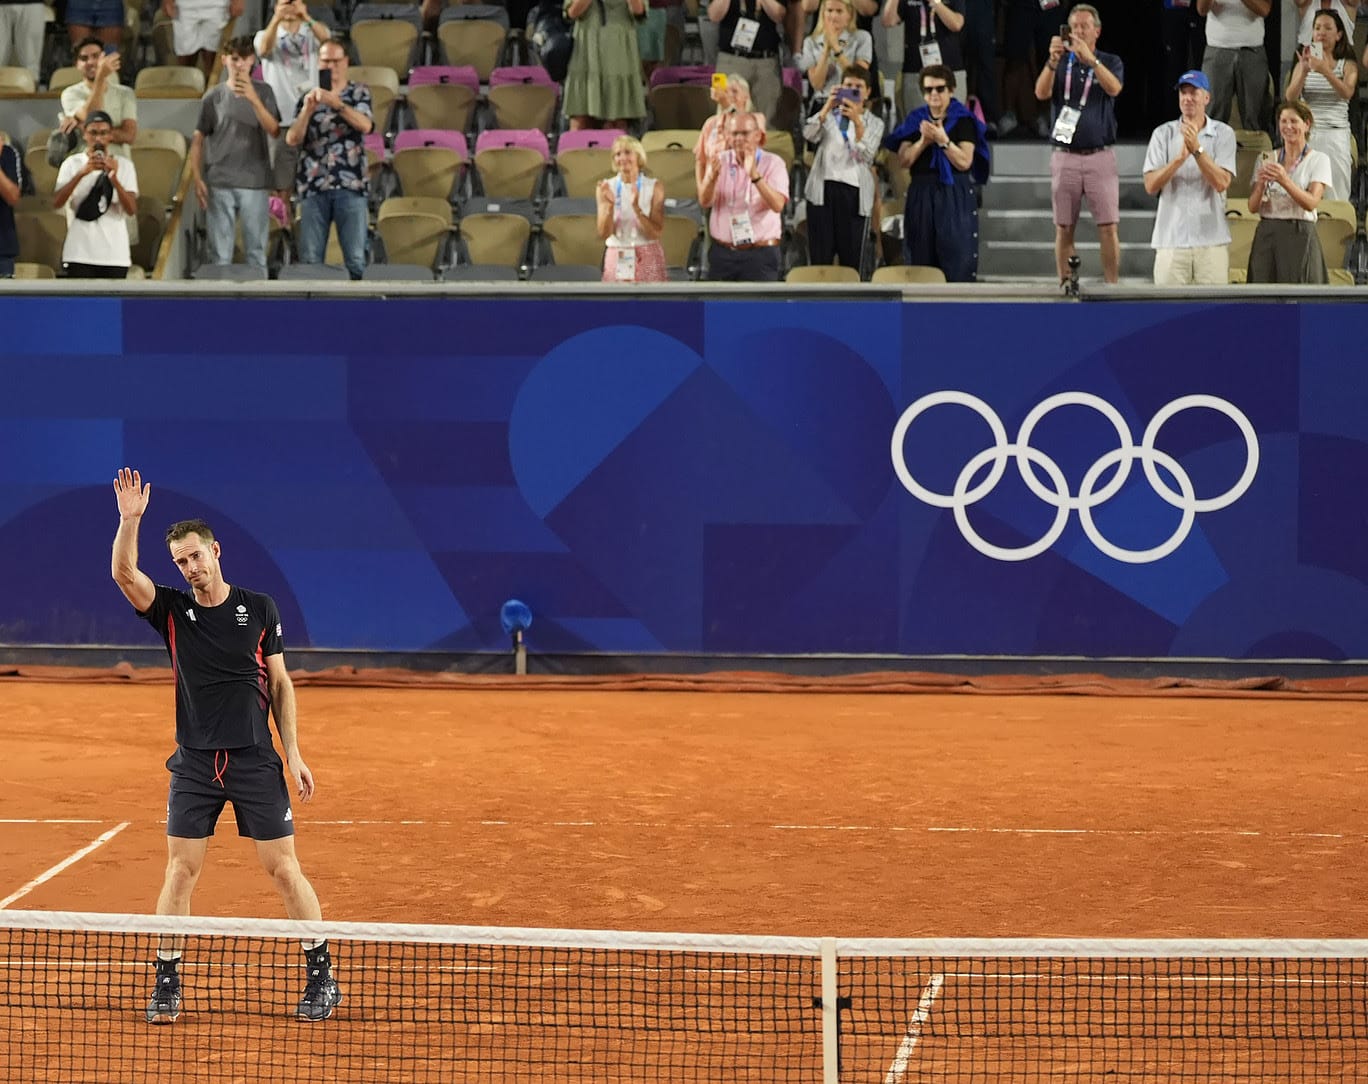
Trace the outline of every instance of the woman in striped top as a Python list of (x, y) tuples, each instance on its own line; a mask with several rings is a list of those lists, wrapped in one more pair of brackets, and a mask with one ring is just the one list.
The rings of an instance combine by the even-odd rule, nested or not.
[(1351, 153), (1348, 103), (1358, 87), (1358, 66), (1352, 58), (1352, 45), (1339, 14), (1332, 10), (1318, 11), (1314, 18), (1311, 44), (1301, 48), (1289, 78), (1286, 94), (1288, 100), (1302, 99), (1308, 104), (1315, 119), (1309, 142), (1312, 148), (1324, 152), (1331, 161), (1332, 175), (1328, 199), (1347, 200), (1351, 198)]

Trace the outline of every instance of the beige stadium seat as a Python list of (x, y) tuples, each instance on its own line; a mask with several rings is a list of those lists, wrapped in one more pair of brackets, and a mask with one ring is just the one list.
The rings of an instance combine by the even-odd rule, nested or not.
[(478, 151), (474, 159), (485, 196), (502, 199), (531, 199), (537, 196), (547, 164), (545, 157), (538, 150), (522, 147), (496, 147)]
[(479, 213), (466, 216), (460, 222), (459, 230), (471, 264), (501, 266), (518, 268), (523, 263), (531, 230), (531, 222), (519, 215), (496, 213)]
[(1328, 268), (1329, 284), (1333, 286), (1349, 286), (1351, 287), (1356, 285), (1353, 273), (1342, 267)]
[(937, 267), (914, 265), (898, 265), (877, 268), (872, 274), (871, 282), (878, 284), (930, 284), (945, 283), (946, 279), (943, 271)]
[(45, 264), (26, 262), (17, 262), (14, 266), (14, 279), (39, 280), (56, 279), (56, 271), (51, 267)]
[(556, 158), (557, 168), (564, 186), (566, 196), (574, 198), (594, 198), (598, 182), (613, 175), (612, 150), (606, 147), (585, 147), (560, 152)]
[(32, 75), (25, 67), (0, 67), (0, 96), (10, 96), (36, 93), (36, 84)]
[(689, 268), (695, 257), (702, 235), (701, 226), (696, 220), (685, 216), (666, 214), (664, 222), (664, 226), (660, 239), (665, 255), (666, 265), (671, 268)]
[(418, 196), (403, 196), (386, 199), (379, 208), (375, 228), (383, 242), (388, 263), (436, 268), (452, 229), (452, 209), (446, 199)]
[(1317, 218), (1316, 226), (1327, 268), (1331, 270), (1344, 268), (1349, 247), (1355, 236), (1357, 227), (1355, 222), (1327, 216)]
[(538, 129), (549, 134), (555, 129), (559, 94), (559, 87), (531, 83), (512, 83), (490, 87), (485, 96), (493, 113), (495, 127), (506, 129)]
[(167, 216), (165, 206), (154, 197), (140, 194), (138, 201), (138, 242), (132, 246), (132, 255), (133, 263), (144, 268), (150, 272), (154, 269), (165, 227)]
[(406, 101), (413, 115), (415, 127), (421, 129), (440, 129), (465, 132), (472, 128), (472, 119), (478, 98), (476, 92), (465, 84), (449, 83), (436, 83), (409, 87), (406, 92)]
[(391, 108), (395, 100), (399, 96), (400, 82), (397, 72), (389, 67), (377, 65), (352, 65), (348, 73), (348, 81), (367, 85), (372, 95), (372, 112), (375, 132), (382, 133), (387, 130)]
[(448, 200), (457, 192), (464, 172), (466, 160), (456, 149), (436, 146), (405, 147), (394, 152), (391, 163), (399, 182), (403, 195), (432, 197)]
[(474, 66), (482, 83), (487, 83), (493, 68), (497, 66), (504, 49), (508, 30), (495, 20), (470, 20), (458, 19), (439, 24), (438, 37), (447, 64), (455, 66)]
[(1228, 202), (1249, 197), (1252, 185), (1252, 178), (1260, 155), (1272, 149), (1272, 143), (1268, 133), (1261, 131), (1240, 130), (1236, 132), (1237, 144), (1237, 166), (1235, 175), (1226, 193)]
[(603, 262), (605, 242), (598, 236), (596, 214), (567, 213), (548, 217), (542, 225), (542, 232), (549, 244), (553, 261), (558, 266), (582, 266), (601, 267)]
[(1232, 276), (1237, 269), (1243, 276), (1247, 270), (1253, 238), (1259, 223), (1259, 218), (1227, 217), (1232, 239), (1229, 251), (1229, 264)]
[(205, 77), (198, 67), (167, 65), (147, 67), (138, 72), (135, 83), (135, 92), (139, 98), (201, 98), (205, 91)]
[(663, 187), (667, 198), (681, 200), (698, 200), (695, 166), (693, 151), (675, 147), (648, 152), (645, 172), (656, 178)]
[(1333, 219), (1349, 223), (1357, 227), (1357, 212), (1353, 204), (1347, 200), (1323, 199), (1317, 208), (1317, 214), (1320, 219)]
[(55, 69), (49, 79), (48, 88), (51, 93), (59, 93), (63, 90), (82, 81), (83, 77), (80, 69), (74, 66), (66, 66)]
[(855, 269), (843, 266), (829, 265), (794, 266), (786, 276), (785, 281), (795, 283), (839, 284), (860, 282), (859, 273)]
[(419, 29), (408, 21), (401, 19), (365, 19), (351, 25), (349, 38), (354, 43), (361, 67), (376, 66), (390, 68), (400, 80), (406, 77), (415, 57), (415, 50), (419, 37)]
[(50, 193), (54, 192), (58, 168), (50, 165), (47, 160), (47, 144), (51, 130), (41, 129), (34, 132), (28, 141), (24, 153), (24, 167), (32, 179), (35, 193)]
[(659, 150), (682, 149), (693, 152), (701, 135), (699, 129), (653, 129), (642, 134), (641, 141), (644, 149), (649, 156)]
[(388, 217), (421, 215), (435, 218), (448, 227), (452, 226), (453, 216), (451, 205), (445, 198), (435, 197), (403, 195), (388, 198), (381, 203), (377, 215), (377, 221), (382, 221)]
[(696, 84), (659, 84), (649, 90), (648, 101), (653, 119), (651, 128), (670, 129), (701, 129), (706, 120), (716, 113), (716, 103), (712, 102), (710, 86)]
[(171, 203), (181, 179), (187, 152), (185, 137), (175, 129), (140, 128), (132, 147), (132, 156), (138, 179), (139, 194), (151, 196), (167, 206)]
[(67, 230), (67, 220), (64, 211), (36, 211), (15, 215), (15, 220), (19, 251), (26, 262), (41, 264), (58, 272), (62, 266), (62, 252)]

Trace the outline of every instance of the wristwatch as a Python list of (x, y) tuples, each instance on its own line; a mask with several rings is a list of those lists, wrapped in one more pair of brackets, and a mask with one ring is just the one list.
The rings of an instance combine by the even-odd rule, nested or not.
[(1205, 151), (1204, 147), (1200, 143), (1193, 152), (1194, 155), (1199, 157), (1203, 155)]

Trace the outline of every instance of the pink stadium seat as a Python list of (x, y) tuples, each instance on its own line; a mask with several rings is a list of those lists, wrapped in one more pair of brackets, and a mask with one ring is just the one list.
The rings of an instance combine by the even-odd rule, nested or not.
[(545, 133), (537, 129), (489, 129), (480, 133), (476, 142), (476, 153), (491, 150), (510, 147), (520, 147), (539, 151), (544, 159), (550, 160), (549, 142)]
[(549, 86), (558, 86), (545, 68), (539, 65), (497, 66), (491, 73), (489, 81), (490, 87), (512, 84), (535, 84)]
[(649, 87), (665, 84), (710, 84), (715, 67), (703, 65), (686, 65), (684, 66), (662, 66), (653, 70), (650, 77)]
[(393, 148), (395, 152), (407, 149), (430, 147), (438, 147), (457, 151), (463, 160), (468, 157), (468, 146), (465, 135), (460, 132), (437, 129), (414, 129), (400, 132), (396, 135)]
[(557, 153), (592, 148), (610, 148), (617, 138), (628, 133), (619, 129), (587, 129), (576, 131), (566, 131), (560, 135), (557, 145)]
[(478, 94), (480, 82), (476, 69), (470, 65), (450, 66), (431, 65), (415, 67), (410, 71), (408, 82), (409, 86), (416, 86), (434, 84), (462, 84), (468, 86)]

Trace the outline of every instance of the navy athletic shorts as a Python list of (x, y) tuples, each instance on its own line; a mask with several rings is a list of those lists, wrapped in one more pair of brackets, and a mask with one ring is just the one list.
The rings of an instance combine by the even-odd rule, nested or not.
[(212, 836), (226, 801), (233, 804), (239, 835), (257, 840), (271, 840), (293, 835), (294, 827), (288, 789), (284, 778), (282, 761), (272, 746), (252, 746), (228, 750), (204, 750), (179, 747), (165, 763), (172, 776), (168, 795), (167, 832), (169, 836), (198, 839)]

